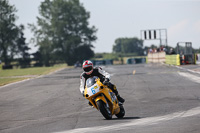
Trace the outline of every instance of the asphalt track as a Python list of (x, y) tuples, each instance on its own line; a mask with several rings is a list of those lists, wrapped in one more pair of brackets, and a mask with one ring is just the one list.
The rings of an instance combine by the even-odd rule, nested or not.
[[(122, 97), (126, 98), (126, 101), (124, 105), (126, 112), (124, 119), (117, 119), (114, 115), (112, 120), (105, 120), (101, 114), (95, 109), (88, 106), (87, 100), (82, 97), (79, 90), (79, 77), (82, 71), (80, 68), (76, 69), (65, 69), (50, 75), (48, 75), (18, 83), (6, 86), (0, 88), (0, 133), (86, 133), (100, 133), (104, 132), (115, 133), (194, 133), (200, 133), (200, 74), (187, 70), (191, 68), (188, 66), (183, 69), (175, 67), (158, 64), (140, 64), (138, 65), (129, 65), (105, 66), (104, 69), (112, 74), (111, 82), (117, 85), (117, 87)], [(195, 70), (199, 69), (199, 66), (195, 66)], [(193, 69), (194, 65), (190, 67)]]

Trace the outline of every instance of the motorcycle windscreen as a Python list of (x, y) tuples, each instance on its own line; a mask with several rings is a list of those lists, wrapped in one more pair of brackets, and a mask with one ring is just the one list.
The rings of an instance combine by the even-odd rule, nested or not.
[(93, 76), (93, 77), (88, 78), (86, 82), (86, 87), (88, 88), (92, 86), (97, 82), (95, 81), (99, 78), (97, 76)]
[(95, 76), (93, 77), (92, 77), (86, 80), (88, 81), (86, 81), (87, 93), (90, 97), (91, 96), (99, 92), (100, 87), (97, 83), (96, 85), (96, 81), (98, 78), (99, 77)]

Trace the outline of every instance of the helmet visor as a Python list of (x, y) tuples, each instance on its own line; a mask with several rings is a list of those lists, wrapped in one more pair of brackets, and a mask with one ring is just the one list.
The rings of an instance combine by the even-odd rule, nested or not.
[(86, 72), (90, 72), (93, 68), (92, 66), (88, 67), (82, 69)]

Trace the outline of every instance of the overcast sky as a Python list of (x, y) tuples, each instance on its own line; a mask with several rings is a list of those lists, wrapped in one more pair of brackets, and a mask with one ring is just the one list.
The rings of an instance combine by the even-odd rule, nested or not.
[[(141, 30), (154, 29), (167, 29), (167, 33), (168, 45), (175, 47), (178, 42), (191, 42), (194, 48), (200, 48), (200, 0), (80, 0), (83, 4), (86, 10), (89, 11), (91, 16), (89, 21), (91, 26), (94, 25), (98, 30), (96, 35), (98, 39), (93, 44), (95, 47), (94, 52), (112, 52), (112, 48), (115, 40), (120, 37), (141, 37), (140, 32)], [(10, 4), (15, 5), (18, 11), (16, 15), (19, 17), (16, 24), (23, 24), (27, 27), (28, 23), (32, 23), (36, 24), (36, 16), (39, 16), (38, 8), (43, 0), (9, 0)], [(159, 45), (159, 41), (147, 40), (143, 42), (145, 46), (150, 46), (150, 44), (154, 44)], [(25, 36), (28, 42), (33, 35), (28, 28), (26, 28), (25, 32)], [(33, 45), (30, 45), (33, 52), (37, 50)]]

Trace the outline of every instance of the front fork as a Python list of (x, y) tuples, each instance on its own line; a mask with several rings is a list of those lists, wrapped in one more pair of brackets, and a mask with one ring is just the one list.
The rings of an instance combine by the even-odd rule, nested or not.
[(111, 109), (110, 108), (107, 100), (103, 94), (102, 94), (96, 98), (95, 101), (97, 104), (97, 101), (102, 100), (106, 105), (107, 109)]

